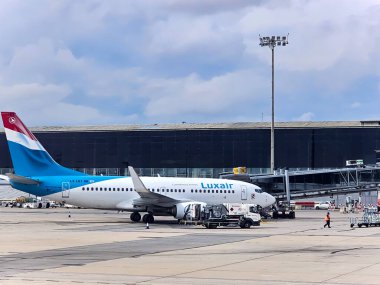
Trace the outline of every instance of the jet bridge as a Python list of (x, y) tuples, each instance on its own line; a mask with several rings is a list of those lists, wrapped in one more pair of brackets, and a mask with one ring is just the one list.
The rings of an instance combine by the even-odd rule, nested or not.
[(380, 167), (366, 167), (356, 168), (348, 168), (328, 170), (296, 171), (281, 170), (273, 175), (241, 175), (225, 174), (220, 177), (224, 178), (242, 180), (250, 182), (259, 186), (265, 191), (276, 197), (277, 201), (289, 201), (295, 199), (300, 199), (354, 193), (373, 191), (378, 191), (380, 187)]

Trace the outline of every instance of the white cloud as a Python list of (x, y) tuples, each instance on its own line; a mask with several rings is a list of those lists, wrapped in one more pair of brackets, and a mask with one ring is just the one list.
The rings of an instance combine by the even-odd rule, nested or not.
[[(313, 109), (297, 118), (305, 120), (330, 118), (339, 119), (340, 113), (327, 111), (330, 102), (347, 106), (347, 102), (354, 102), (350, 108), (359, 108), (361, 103), (354, 94), (360, 88), (360, 95), (368, 101), (375, 97), (380, 75), (379, 54), (380, 5), (371, 0), (319, 1), (290, 0), (286, 1), (211, 0), (207, 1), (158, 0), (154, 1), (93, 1), (56, 1), (38, 0), (33, 2), (14, 0), (0, 3), (1, 33), (0, 50), (0, 98), (6, 98), (4, 106), (27, 114), (35, 122), (45, 122), (49, 116), (66, 123), (145, 122), (182, 121), (184, 116), (195, 121), (228, 121), (244, 118), (261, 120), (261, 113), (270, 114), (270, 50), (259, 47), (258, 35), (273, 35), (290, 33), (289, 46), (276, 48), (276, 92), (283, 92), (292, 104), (278, 107), (284, 120), (292, 119), (299, 110), (305, 110), (312, 101)], [(377, 116), (377, 108), (370, 106), (368, 116)]]
[(132, 121), (136, 121), (136, 115), (122, 116), (115, 114), (103, 113), (96, 108), (83, 105), (77, 105), (64, 102), (71, 92), (67, 86), (51, 85), (52, 84), (45, 85), (33, 83), (31, 84), (21, 84), (8, 86), (0, 85), (0, 98), (2, 107), (2, 111), (14, 111), (18, 113), (28, 125), (32, 126), (39, 125), (66, 125), (94, 124), (94, 122), (102, 122), (103, 124), (112, 123), (118, 123)]
[(350, 107), (353, 109), (355, 109), (361, 107), (362, 104), (359, 102), (355, 102), (351, 103)]
[(307, 112), (305, 113), (304, 113), (300, 116), (296, 118), (292, 119), (295, 121), (312, 121), (315, 116), (312, 112)]
[(208, 80), (205, 80), (194, 74), (184, 78), (167, 80), (150, 80), (145, 83), (144, 93), (149, 99), (146, 109), (146, 115), (150, 117), (191, 115), (206, 114), (210, 116), (222, 113), (229, 115), (237, 111), (242, 102), (246, 104), (262, 99), (264, 86), (262, 78), (251, 71), (245, 70), (234, 73), (230, 73), (214, 77)]

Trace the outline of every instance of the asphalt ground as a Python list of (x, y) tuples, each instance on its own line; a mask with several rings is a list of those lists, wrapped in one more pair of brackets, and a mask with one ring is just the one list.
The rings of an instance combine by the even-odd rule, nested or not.
[(380, 227), (358, 228), (350, 228), (349, 217), (356, 216), (331, 212), (331, 228), (323, 228), (325, 211), (296, 211), (296, 220), (270, 220), (263, 222), (261, 226), (249, 229), (231, 228), (206, 229), (200, 226), (178, 225), (175, 220), (168, 217), (156, 217), (159, 221), (146, 229), (146, 224), (130, 222), (128, 213), (85, 209), (25, 209), (0, 207), (0, 284), (184, 284), (259, 284), (292, 284), (296, 285), (311, 284), (380, 284)]

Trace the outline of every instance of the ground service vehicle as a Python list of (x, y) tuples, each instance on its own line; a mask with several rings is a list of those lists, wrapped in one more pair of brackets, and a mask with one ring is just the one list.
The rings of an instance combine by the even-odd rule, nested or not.
[(256, 211), (256, 205), (250, 204), (242, 204), (236, 203), (232, 204), (228, 203), (226, 204), (212, 205), (208, 205), (204, 207), (203, 211), (202, 220), (202, 224), (207, 228), (216, 228), (219, 226), (239, 226), (242, 228), (249, 228), (252, 226), (260, 226), (261, 216)]
[(274, 219), (285, 218), (294, 219), (295, 217), (294, 205), (290, 205), (287, 203), (279, 203), (273, 210), (272, 218)]
[(372, 226), (380, 226), (380, 215), (375, 209), (367, 208), (366, 208), (365, 207), (363, 216), (360, 218), (354, 217), (356, 218), (350, 218), (350, 226), (352, 229), (355, 225), (355, 224), (360, 228), (363, 226), (367, 227)]

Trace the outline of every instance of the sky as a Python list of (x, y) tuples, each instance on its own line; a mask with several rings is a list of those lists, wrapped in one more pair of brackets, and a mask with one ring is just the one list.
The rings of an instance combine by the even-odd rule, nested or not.
[(1, 0), (0, 5), (0, 105), (2, 111), (15, 111), (28, 126), (136, 124), (232, 122), (258, 122), (271, 120), (271, 49), (259, 46), (259, 36), (288, 36), (289, 45), (275, 48), (275, 121), (337, 121), (380, 120), (380, 0), (168, 0), (83, 0), (79, 1), (57, 0)]

